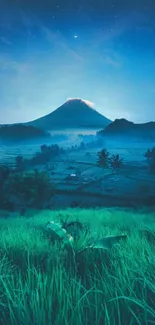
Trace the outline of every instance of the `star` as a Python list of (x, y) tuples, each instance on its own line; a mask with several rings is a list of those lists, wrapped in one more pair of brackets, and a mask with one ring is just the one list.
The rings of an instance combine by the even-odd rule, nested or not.
[(77, 38), (79, 37), (76, 35), (74, 35), (75, 40)]

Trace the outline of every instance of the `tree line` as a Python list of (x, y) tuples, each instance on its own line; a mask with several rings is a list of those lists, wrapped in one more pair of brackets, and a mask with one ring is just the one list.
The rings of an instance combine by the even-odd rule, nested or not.
[(52, 158), (58, 157), (62, 154), (65, 153), (65, 150), (57, 145), (58, 144), (46, 146), (45, 144), (40, 146), (40, 152), (36, 152), (33, 157), (29, 159), (23, 158), (23, 156), (19, 155), (15, 158), (15, 164), (18, 171), (22, 171), (30, 167), (32, 167), (38, 165), (46, 164), (51, 161)]

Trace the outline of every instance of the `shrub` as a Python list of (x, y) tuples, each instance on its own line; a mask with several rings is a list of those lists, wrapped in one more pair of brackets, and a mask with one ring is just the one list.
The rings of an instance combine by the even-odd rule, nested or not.
[(3, 188), (3, 195), (6, 201), (13, 204), (15, 206), (19, 206), (24, 205), (39, 209), (46, 207), (51, 204), (51, 201), (55, 193), (55, 189), (51, 183), (49, 178), (46, 173), (36, 171), (32, 173), (16, 173), (10, 174), (8, 178), (7, 178)]

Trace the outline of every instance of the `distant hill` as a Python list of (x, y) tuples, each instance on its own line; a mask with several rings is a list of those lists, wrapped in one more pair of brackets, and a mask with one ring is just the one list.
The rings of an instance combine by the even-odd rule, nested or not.
[(32, 126), (27, 126), (20, 124), (15, 124), (13, 125), (5, 125), (0, 127), (0, 144), (6, 144), (10, 143), (11, 144), (15, 143), (32, 142), (38, 142), (41, 140), (50, 140), (51, 138), (50, 134), (44, 131), (39, 129)]
[(126, 138), (140, 138), (146, 140), (155, 140), (155, 122), (151, 122), (139, 124), (134, 123), (129, 121), (125, 119), (116, 119), (115, 121), (110, 124), (103, 130), (98, 132), (97, 134), (101, 136), (109, 137)]
[(65, 103), (57, 109), (51, 113), (45, 116), (35, 120), (25, 124), (27, 125), (31, 125), (35, 127), (42, 128), (40, 129), (51, 131), (54, 129), (58, 129), (89, 128), (95, 128), (97, 129), (106, 127), (111, 121), (98, 112), (94, 109), (85, 101), (81, 99), (70, 99)]

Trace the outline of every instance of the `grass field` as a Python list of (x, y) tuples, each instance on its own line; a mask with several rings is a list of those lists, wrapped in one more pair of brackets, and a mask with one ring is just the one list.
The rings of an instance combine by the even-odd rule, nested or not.
[[(125, 209), (71, 209), (60, 211), (44, 211), (40, 212), (32, 211), (28, 212), (27, 218), (18, 218), (8, 213), (8, 219), (6, 213), (1, 211), (0, 226), (0, 325), (104, 325), (142, 325), (155, 323), (155, 245), (155, 212), (124, 210)], [(121, 242), (108, 251), (102, 250), (88, 250), (80, 254), (76, 253), (74, 261), (60, 244), (52, 244), (49, 235), (45, 230), (46, 222), (50, 220), (58, 221), (61, 216), (68, 217), (72, 220), (78, 220), (89, 224), (93, 237), (124, 234), (128, 235), (127, 240)], [(83, 236), (75, 243), (75, 247), (82, 247)], [(144, 233), (144, 229), (151, 230)]]

